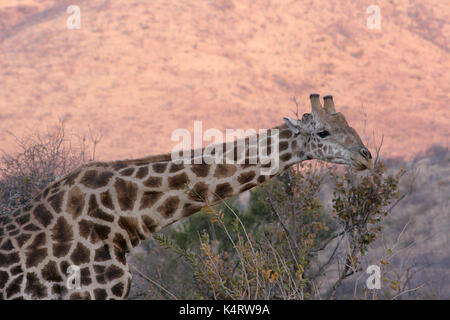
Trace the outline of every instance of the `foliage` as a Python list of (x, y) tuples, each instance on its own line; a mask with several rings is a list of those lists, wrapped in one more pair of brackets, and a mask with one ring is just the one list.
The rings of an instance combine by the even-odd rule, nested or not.
[[(399, 196), (398, 186), (403, 170), (392, 176), (386, 174), (386, 168), (379, 160), (371, 174), (360, 174), (349, 170), (340, 174), (335, 167), (327, 169), (306, 165), (296, 169), (290, 169), (264, 186), (252, 190), (248, 207), (244, 210), (235, 205), (236, 201), (227, 201), (216, 208), (207, 207), (177, 229), (154, 237), (160, 244), (186, 261), (192, 271), (194, 284), (192, 297), (203, 299), (294, 299), (333, 298), (337, 289), (345, 279), (362, 270), (359, 262), (360, 256), (365, 255), (381, 230), (382, 223)], [(321, 189), (327, 185), (332, 185), (332, 208), (328, 208), (321, 199)], [(337, 266), (340, 272), (335, 274), (331, 282), (322, 280)], [(327, 286), (323, 287), (323, 283), (332, 283)]]
[[(11, 135), (15, 140), (17, 147), (19, 151), (12, 155), (4, 153), (0, 159), (0, 214), (10, 212), (19, 207), (24, 205), (38, 193), (49, 184), (74, 168), (89, 160), (92, 160), (95, 155), (95, 149), (100, 139), (92, 137), (92, 132), (88, 140), (85, 136), (80, 137), (78, 146), (72, 145), (72, 139), (68, 135), (65, 129), (63, 121), (53, 129), (48, 130), (45, 134), (37, 132), (21, 138)], [(91, 157), (90, 145), (93, 145), (93, 151)]]

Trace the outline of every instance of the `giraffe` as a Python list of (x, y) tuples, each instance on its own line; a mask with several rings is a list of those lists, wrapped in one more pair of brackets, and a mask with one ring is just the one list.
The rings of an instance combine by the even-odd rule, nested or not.
[[(372, 169), (372, 156), (354, 129), (349, 126), (341, 113), (336, 112), (332, 96), (326, 96), (322, 107), (318, 94), (310, 94), (312, 112), (304, 114), (301, 119), (284, 118), (283, 124), (270, 130), (278, 132), (279, 167), (271, 174), (260, 174), (266, 164), (248, 163), (250, 152), (246, 144), (245, 163), (181, 163), (172, 160), (170, 154), (152, 156), (145, 158), (107, 162), (92, 162), (79, 167), (52, 183), (26, 205), (10, 214), (0, 216), (0, 299), (127, 299), (131, 282), (131, 274), (126, 259), (127, 253), (142, 241), (163, 228), (208, 206), (264, 183), (296, 163), (311, 159), (319, 159), (329, 162), (349, 165), (358, 170)], [(79, 282), (77, 286), (69, 285), (72, 266), (78, 267)], [(221, 148), (231, 144), (236, 152), (237, 140), (222, 144)]]

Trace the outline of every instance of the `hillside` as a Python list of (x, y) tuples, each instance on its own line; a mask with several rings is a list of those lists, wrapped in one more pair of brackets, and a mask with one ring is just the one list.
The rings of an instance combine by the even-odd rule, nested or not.
[(60, 117), (77, 132), (91, 130), (104, 136), (98, 153), (104, 160), (136, 157), (170, 151), (177, 142), (170, 141), (171, 132), (178, 128), (193, 129), (193, 120), (203, 120), (203, 128), (265, 128), (279, 125), (282, 117), (291, 115), (295, 108), (291, 98), (295, 95), (300, 102), (301, 113), (310, 109), (307, 98), (310, 93), (333, 94), (337, 105), (354, 127), (368, 137), (385, 135), (384, 151), (390, 156), (410, 158), (435, 143), (448, 147), (450, 66), (450, 7), (440, 0), (423, 2), (416, 0), (378, 1), (381, 11), (381, 31), (366, 28), (367, 8), (373, 2), (362, 0), (354, 1), (350, 4), (337, 1), (322, 2), (229, 0), (199, 1), (76, 1), (81, 10), (81, 30), (66, 29), (67, 8), (73, 1), (35, 0), (7, 0), (0, 3), (0, 150), (14, 152), (14, 139), (7, 131), (20, 135), (29, 130), (55, 125)]

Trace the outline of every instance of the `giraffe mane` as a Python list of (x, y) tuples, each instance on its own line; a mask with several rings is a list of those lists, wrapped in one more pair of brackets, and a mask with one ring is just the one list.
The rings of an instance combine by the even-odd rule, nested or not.
[[(49, 187), (63, 180), (68, 177), (72, 173), (87, 167), (104, 167), (118, 165), (130, 165), (151, 164), (161, 162), (168, 162), (172, 161), (172, 153), (160, 153), (162, 154), (153, 155), (140, 158), (130, 159), (125, 159), (110, 161), (90, 161), (86, 163), (80, 165), (71, 170), (65, 174), (59, 177), (47, 186)], [(283, 123), (272, 128), (275, 129), (282, 129), (288, 127)], [(196, 149), (191, 149), (191, 154), (193, 158)], [(201, 148), (202, 152), (205, 148)]]

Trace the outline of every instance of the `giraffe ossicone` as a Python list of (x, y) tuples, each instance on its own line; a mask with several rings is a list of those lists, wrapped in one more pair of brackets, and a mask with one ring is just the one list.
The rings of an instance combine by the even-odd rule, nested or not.
[[(319, 159), (330, 162), (349, 165), (358, 170), (372, 169), (372, 157), (354, 129), (349, 126), (341, 113), (336, 113), (332, 96), (325, 97), (323, 107), (317, 94), (311, 94), (312, 113), (305, 113), (301, 119), (284, 118), (285, 123), (268, 131), (267, 135), (259, 138), (271, 140), (271, 131), (277, 131), (277, 146), (270, 142), (259, 144), (244, 143), (245, 161), (210, 163), (195, 161), (188, 163), (173, 162), (170, 154), (160, 155), (137, 159), (108, 162), (92, 162), (79, 167), (52, 183), (26, 205), (10, 214), (0, 216), (0, 299), (122, 299), (127, 298), (131, 282), (131, 275), (126, 259), (127, 253), (150, 235), (175, 222), (196, 212), (208, 205), (214, 205), (224, 199), (243, 192), (267, 181), (296, 163), (311, 159)], [(278, 167), (276, 171), (267, 176), (261, 172), (271, 164), (251, 161), (255, 148), (265, 148), (265, 154), (277, 154)], [(238, 146), (242, 139), (219, 145), (224, 157), (232, 157), (237, 160)], [(253, 137), (246, 137), (242, 142), (249, 142)]]

